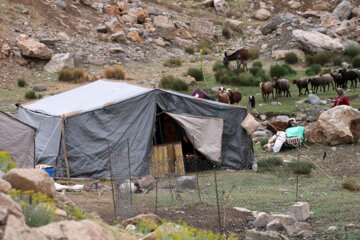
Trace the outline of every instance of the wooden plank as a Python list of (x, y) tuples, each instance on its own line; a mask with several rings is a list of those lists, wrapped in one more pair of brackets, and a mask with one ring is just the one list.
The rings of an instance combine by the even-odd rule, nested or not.
[(64, 155), (65, 162), (66, 166), (67, 178), (68, 182), (70, 179), (69, 166), (67, 157), (67, 153), (65, 141), (65, 116), (62, 116), (62, 144)]
[(181, 143), (176, 143), (174, 144), (175, 162), (175, 173), (180, 175), (184, 175), (185, 174), (184, 159), (182, 149), (182, 147)]
[(151, 175), (156, 176), (163, 176), (168, 173), (169, 167), (168, 169), (168, 164), (167, 149), (166, 145), (160, 145), (158, 146), (153, 146), (152, 155), (152, 161), (151, 165), (150, 170)]
[[(174, 144), (167, 144), (166, 149), (167, 147), (167, 152), (168, 162), (169, 172), (171, 173), (175, 173), (175, 159), (176, 161), (175, 155)], [(170, 162), (169, 160), (170, 158)]]

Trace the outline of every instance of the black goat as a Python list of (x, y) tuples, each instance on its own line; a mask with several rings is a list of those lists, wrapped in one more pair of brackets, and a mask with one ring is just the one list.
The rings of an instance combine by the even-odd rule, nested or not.
[(357, 86), (357, 82), (358, 74), (356, 72), (352, 71), (346, 71), (346, 69), (341, 69), (337, 72), (340, 73), (342, 76), (343, 80), (347, 82), (347, 81), (351, 81), (351, 84), (350, 88), (354, 87), (354, 86), (356, 87)]
[(336, 88), (340, 87), (345, 89), (347, 85), (347, 81), (346, 81), (343, 79), (341, 74), (337, 73), (330, 72), (329, 74), (333, 77), (335, 85)]
[(247, 61), (250, 57), (250, 55), (247, 49), (243, 48), (239, 50), (228, 56), (226, 52), (224, 54), (225, 56), (223, 60), (223, 65), (228, 66), (230, 61), (232, 61), (236, 60), (237, 64), (237, 68), (239, 69), (242, 64), (245, 70), (247, 70)]

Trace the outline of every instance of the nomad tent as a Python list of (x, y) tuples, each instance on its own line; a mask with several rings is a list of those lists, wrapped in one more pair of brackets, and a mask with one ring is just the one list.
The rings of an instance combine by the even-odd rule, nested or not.
[(35, 167), (34, 160), (35, 162), (35, 133), (36, 129), (1, 111), (0, 112), (0, 151), (8, 151), (13, 161), (17, 163), (17, 167), (24, 168), (31, 168)]
[(45, 98), (19, 108), (18, 119), (34, 127), (39, 129), (36, 139), (36, 164), (47, 164), (56, 167), (56, 176), (85, 177), (109, 177), (109, 157), (118, 157), (120, 161), (128, 162), (128, 144), (130, 160), (131, 176), (138, 177), (149, 174), (152, 154), (152, 145), (159, 144), (155, 136), (166, 134), (159, 126), (161, 120), (160, 116), (166, 115), (175, 121), (186, 133), (196, 149), (208, 159), (222, 168), (241, 169), (251, 164), (253, 160), (253, 154), (250, 144), (250, 138), (240, 124), (247, 115), (247, 109), (192, 97), (187, 95), (159, 89), (149, 89), (121, 82), (106, 80), (100, 80), (63, 93)]

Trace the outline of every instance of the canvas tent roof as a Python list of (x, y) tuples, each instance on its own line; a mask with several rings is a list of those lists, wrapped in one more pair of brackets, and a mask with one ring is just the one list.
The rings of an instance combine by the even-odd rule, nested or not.
[(52, 96), (37, 101), (26, 106), (26, 108), (32, 111), (54, 116), (56, 116), (76, 114), (102, 108), (107, 105), (117, 103), (122, 101), (150, 91), (150, 89), (124, 83), (106, 80), (99, 80), (92, 83)]
[(0, 151), (8, 151), (13, 161), (16, 162), (18, 167), (25, 168), (30, 168), (34, 167), (34, 159), (35, 149), (34, 151), (35, 143), (35, 133), (36, 129), (1, 111), (0, 112)]
[[(65, 133), (65, 141), (71, 177), (109, 177), (109, 150), (111, 156), (127, 160), (127, 140), (129, 141), (131, 157), (131, 176), (143, 176), (149, 173), (154, 132), (157, 119), (157, 109), (161, 109), (164, 114), (169, 113), (185, 130), (190, 135), (196, 132), (195, 147), (205, 153), (209, 151), (206, 147), (206, 143), (217, 146), (210, 159), (216, 162), (221, 162), (221, 168), (242, 169), (248, 159), (253, 162), (253, 154), (249, 154), (250, 150), (250, 139), (239, 123), (248, 115), (246, 109), (212, 101), (195, 98), (191, 96), (160, 89), (152, 90), (120, 82), (113, 82), (105, 80), (100, 80), (83, 86), (51, 97), (45, 98), (34, 103), (20, 107), (17, 118), (39, 129), (36, 139), (36, 159), (38, 164), (45, 164), (56, 166), (58, 176), (64, 176), (64, 153), (62, 145), (62, 128)], [(201, 119), (201, 117), (213, 124), (192, 123), (191, 119)], [(213, 142), (203, 141), (204, 138), (213, 138)], [(62, 123), (62, 114), (65, 114), (66, 120)]]

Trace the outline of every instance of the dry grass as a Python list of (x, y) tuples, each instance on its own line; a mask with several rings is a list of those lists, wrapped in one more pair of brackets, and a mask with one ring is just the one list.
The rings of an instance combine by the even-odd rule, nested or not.
[(120, 65), (116, 65), (111, 67), (106, 67), (103, 72), (103, 77), (109, 79), (116, 79), (120, 80), (125, 79), (125, 73), (123, 69)]
[(352, 191), (358, 191), (360, 190), (360, 186), (357, 184), (351, 181), (348, 181), (344, 183), (343, 182), (342, 187), (345, 189)]
[(58, 80), (64, 82), (68, 82), (79, 83), (84, 82), (89, 80), (89, 77), (85, 72), (83, 68), (73, 68), (75, 69), (63, 68), (59, 73)]
[(180, 58), (170, 58), (166, 60), (163, 64), (163, 66), (168, 67), (178, 67), (182, 65), (182, 62)]

